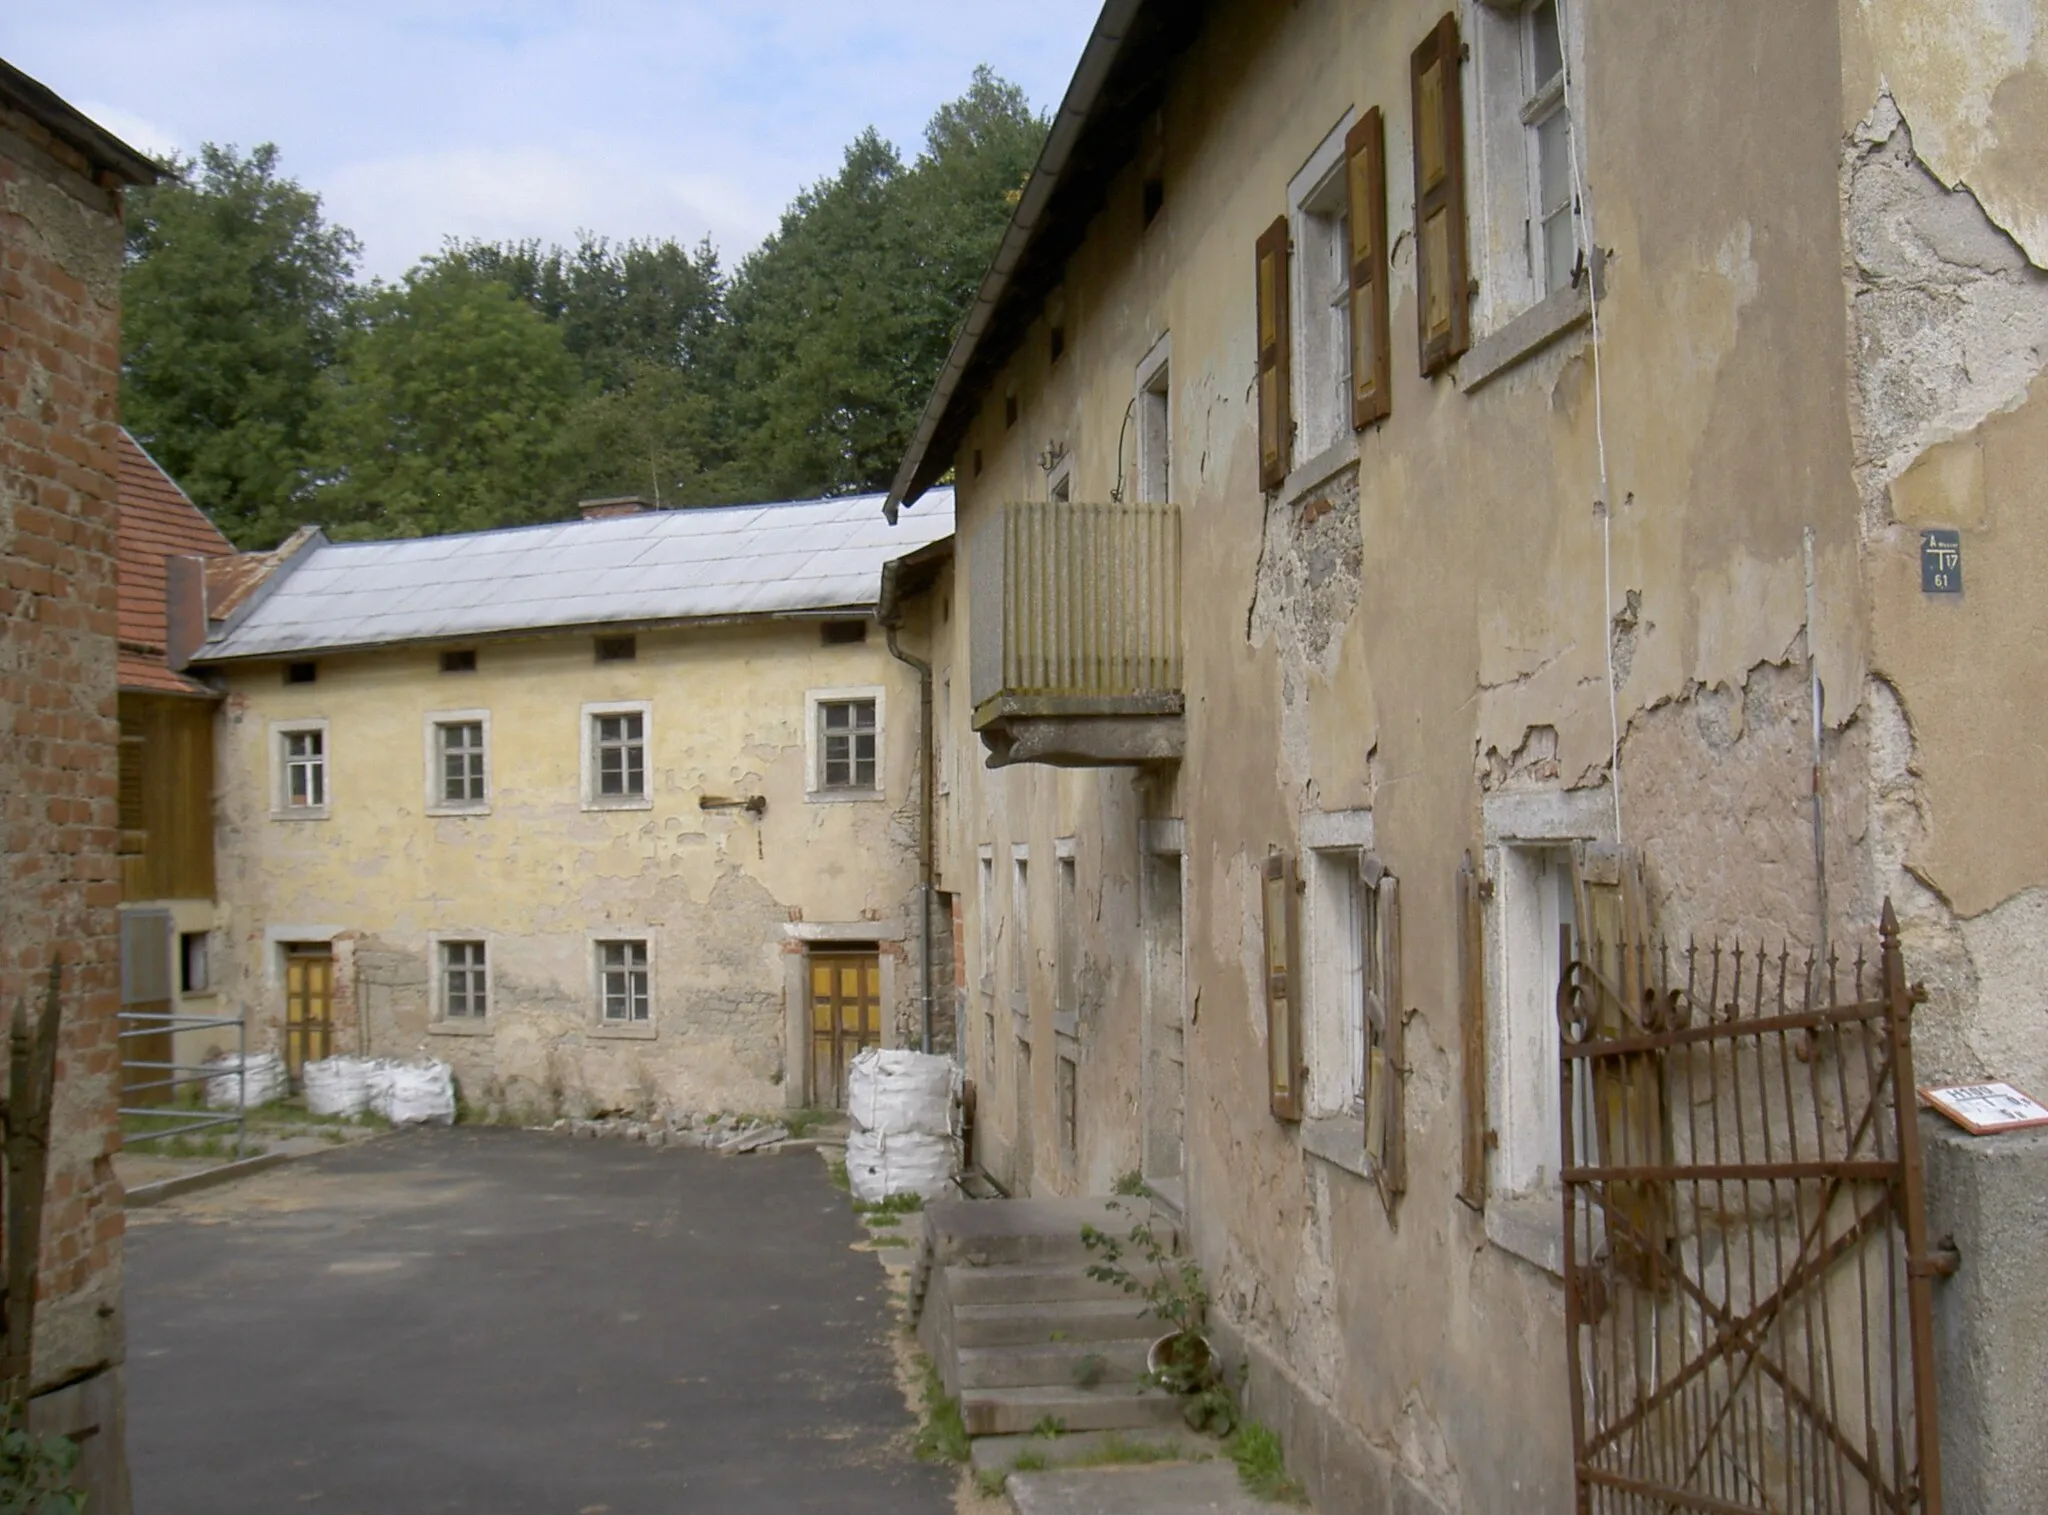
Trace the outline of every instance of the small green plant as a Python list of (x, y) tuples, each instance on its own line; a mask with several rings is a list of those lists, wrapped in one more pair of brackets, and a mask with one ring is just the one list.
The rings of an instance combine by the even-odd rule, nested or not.
[(1242, 1424), (1231, 1438), (1228, 1450), (1237, 1467), (1241, 1482), (1247, 1491), (1261, 1498), (1296, 1504), (1306, 1504), (1305, 1490), (1286, 1471), (1283, 1451), (1278, 1435), (1268, 1427), (1255, 1421)]
[(1153, 1192), (1138, 1170), (1132, 1169), (1118, 1176), (1112, 1183), (1112, 1193), (1118, 1196), (1152, 1198)]
[(957, 1399), (947, 1395), (937, 1368), (927, 1355), (918, 1354), (922, 1377), (923, 1422), (914, 1441), (914, 1452), (920, 1461), (963, 1463), (969, 1458), (969, 1441)]
[(835, 1118), (839, 1112), (830, 1109), (806, 1108), (787, 1112), (780, 1116), (780, 1122), (789, 1132), (792, 1138), (804, 1138)]
[(1030, 1435), (1045, 1439), (1056, 1439), (1067, 1434), (1067, 1426), (1062, 1418), (1049, 1414), (1043, 1417), (1033, 1426)]
[(1064, 1465), (1074, 1468), (1156, 1463), (1181, 1460), (1185, 1454), (1179, 1448), (1156, 1442), (1144, 1441), (1118, 1433), (1110, 1433), (1099, 1443), (1080, 1455), (1066, 1460)]
[(901, 1216), (893, 1213), (871, 1213), (864, 1217), (866, 1224), (871, 1228), (892, 1228), (901, 1226)]
[(11, 1406), (0, 1417), (0, 1515), (83, 1515), (86, 1496), (67, 1487), (78, 1459), (78, 1446), (63, 1436), (35, 1437), (23, 1427), (20, 1408)]
[(1033, 1449), (1028, 1449), (1017, 1454), (1012, 1460), (1009, 1467), (1009, 1472), (1024, 1472), (1043, 1471), (1052, 1465), (1044, 1453)]
[(922, 1211), (923, 1203), (922, 1195), (906, 1192), (888, 1195), (877, 1201), (854, 1201), (855, 1212), (871, 1216), (884, 1215), (895, 1216)]
[[(1135, 1211), (1121, 1199), (1112, 1199), (1109, 1207), (1132, 1213), (1132, 1223), (1121, 1237), (1089, 1224), (1082, 1227), (1083, 1246), (1100, 1260), (1087, 1265), (1089, 1277), (1145, 1299), (1147, 1313), (1169, 1327), (1157, 1350), (1158, 1366), (1147, 1371), (1144, 1382), (1181, 1398), (1185, 1421), (1194, 1429), (1227, 1436), (1236, 1424), (1236, 1404), (1202, 1329), (1210, 1300), (1200, 1267), (1191, 1257), (1173, 1253), (1152, 1223), (1149, 1210)], [(1126, 1198), (1149, 1202), (1150, 1190)]]
[(839, 1154), (828, 1154), (826, 1161), (829, 1181), (842, 1192), (850, 1192), (850, 1182), (844, 1157)]
[(979, 1471), (975, 1477), (976, 1490), (984, 1497), (993, 1499), (1002, 1495), (1006, 1485), (1009, 1470), (1002, 1468), (988, 1468)]

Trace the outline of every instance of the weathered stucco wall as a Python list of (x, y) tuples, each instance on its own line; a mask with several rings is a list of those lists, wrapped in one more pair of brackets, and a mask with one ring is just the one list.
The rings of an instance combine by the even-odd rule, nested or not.
[[(2048, 1081), (2048, 829), (2040, 756), (2047, 749), (2048, 613), (2038, 587), (2048, 566), (2048, 378), (2048, 164), (2039, 149), (2048, 120), (2048, 16), (2038, 4), (1870, 0), (1843, 10), (1850, 70), (1841, 178), (1853, 339), (1855, 464), (1871, 614), (1870, 765), (1874, 805), (1873, 889), (1899, 901), (1910, 967), (1932, 993), (1916, 1021), (1924, 1077), (2003, 1077), (2038, 1092)], [(1960, 533), (1963, 593), (1922, 593), (1920, 532), (1935, 527)]]
[[(901, 959), (915, 892), (916, 681), (873, 633), (863, 645), (822, 646), (815, 624), (641, 631), (636, 661), (597, 665), (584, 635), (483, 644), (476, 673), (441, 675), (432, 647), (321, 658), (315, 684), (287, 685), (274, 664), (231, 670), (219, 738), (223, 1000), (251, 1015), (253, 1045), (275, 1042), (283, 1016), (282, 943), (331, 939), (337, 961), (337, 1050), (451, 1061), (465, 1101), (481, 1113), (522, 1117), (606, 1109), (765, 1110), (784, 1105), (804, 1067), (786, 1029), (786, 958), (820, 925), (881, 941), (885, 961), (884, 1035), (894, 1041), (909, 1023), (916, 976)], [(806, 692), (880, 689), (884, 785), (880, 799), (816, 801), (806, 795)], [(583, 703), (648, 700), (650, 808), (588, 811), (580, 804)], [(425, 815), (429, 713), (488, 710), (492, 807), (486, 816)], [(310, 718), (328, 721), (330, 819), (273, 819), (272, 723)], [(644, 936), (652, 943), (653, 1035), (627, 1036), (599, 1024), (592, 965), (596, 938)], [(436, 935), (485, 940), (491, 975), (491, 1011), (481, 1028), (434, 1019), (430, 988)], [(766, 798), (765, 813), (701, 808), (700, 799)]]
[[(1394, 1488), (1443, 1511), (1562, 1510), (1571, 1502), (1560, 1283), (1457, 1200), (1460, 1122), (1455, 874), (1492, 796), (1589, 794), (1611, 816), (1613, 752), (1620, 751), (1619, 838), (1648, 855), (1661, 925), (1680, 932), (1817, 939), (1808, 648), (1829, 698), (1823, 747), (1832, 927), (1838, 941), (1870, 933), (1883, 890), (1872, 788), (1886, 717), (1864, 703), (1874, 638), (1851, 418), (1851, 320), (1842, 289), (1843, 38), (1832, 6), (1776, 7), (1766, 24), (1679, 2), (1582, 5), (1585, 190), (1606, 264), (1598, 359), (1583, 325), (1468, 394), (1460, 376), (1417, 377), (1408, 57), (1442, 6), (1329, 4), (1221, 7), (1180, 63), (1157, 127), (1166, 205), (1147, 227), (1136, 165), (1114, 180), (1062, 286), (1063, 357), (1040, 321), (986, 397), (958, 455), (961, 585), (976, 584), (977, 518), (1006, 499), (1047, 497), (1041, 454), (1068, 457), (1075, 500), (1102, 500), (1133, 468), (1119, 434), (1142, 357), (1169, 340), (1173, 495), (1184, 512), (1188, 751), (1177, 774), (1141, 786), (1129, 771), (963, 770), (953, 783), (944, 868), (972, 881), (979, 847), (993, 854), (992, 924), (969, 917), (964, 942), (998, 1034), (969, 1039), (991, 1169), (1040, 1189), (1082, 1187), (1085, 1169), (1049, 1167), (1055, 1113), (1043, 1039), (1033, 1056), (1032, 1165), (1014, 1164), (1011, 851), (1030, 848), (1032, 959), (1054, 938), (1046, 843), (1080, 829), (1084, 898), (1120, 899), (1146, 816), (1185, 821), (1190, 1238), (1215, 1290), (1219, 1328), (1250, 1355), (1255, 1402), (1333, 1494)], [(1299, 851), (1305, 815), (1368, 807), (1376, 852), (1403, 882), (1409, 1190), (1391, 1220), (1374, 1186), (1267, 1115), (1258, 871), (1270, 847)], [(1386, 111), (1394, 334), (1393, 415), (1263, 497), (1255, 458), (1253, 242), (1286, 203), (1287, 183), (1349, 108)], [(1120, 1058), (1084, 1090), (1082, 1148), (1128, 1149), (1142, 1117), (1141, 1060)], [(1082, 921), (1111, 968), (1108, 997), (1135, 1026), (1144, 1010), (1127, 914), (1088, 907)], [(953, 616), (953, 739), (966, 735), (967, 614)], [(1816, 614), (1807, 611), (1805, 540), (1812, 532)], [(1487, 13), (1460, 8), (1470, 39)]]

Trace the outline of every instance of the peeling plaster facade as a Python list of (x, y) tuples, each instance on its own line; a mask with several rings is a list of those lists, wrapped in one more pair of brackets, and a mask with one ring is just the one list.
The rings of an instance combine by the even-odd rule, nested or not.
[[(1097, 1193), (1134, 1168), (1184, 1203), (1189, 1241), (1213, 1288), (1217, 1329), (1246, 1359), (1253, 1412), (1279, 1427), (1320, 1508), (1562, 1512), (1573, 1504), (1555, 1190), (1517, 1185), (1497, 1152), (1484, 1215), (1462, 1203), (1456, 870), (1468, 853), (1495, 879), (1535, 850), (1617, 840), (1645, 855), (1661, 930), (1810, 945), (1823, 933), (1815, 843), (1812, 678), (1826, 691), (1820, 743), (1828, 936), (1868, 944), (1887, 895), (1904, 915), (1909, 969), (1934, 991), (1918, 1023), (1922, 1079), (1995, 1074), (2048, 1091), (2048, 804), (2043, 804), (2048, 329), (2039, 0), (1818, 0), (1745, 15), (1676, 0), (1587, 0), (1568, 8), (1591, 239), (1606, 253), (1597, 350), (1583, 314), (1516, 359), (1481, 373), (1477, 356), (1512, 310), (1498, 293), (1500, 165), (1486, 155), (1505, 8), (1462, 2), (1476, 349), (1434, 382), (1418, 376), (1409, 60), (1443, 0), (1286, 5), (1218, 4), (1171, 67), (1163, 104), (1064, 264), (1057, 359), (1043, 310), (981, 390), (955, 456), (960, 572), (932, 592), (955, 612), (931, 641), (955, 760), (939, 847), (940, 886), (962, 900), (963, 1028), (983, 1166), (1018, 1193)], [(968, 689), (976, 546), (1001, 502), (1049, 497), (1042, 457), (1065, 458), (1073, 500), (1104, 501), (1133, 471), (1122, 423), (1151, 355), (1170, 343), (1171, 492), (1183, 515), (1186, 758), (1150, 769), (977, 768)], [(1339, 1120), (1284, 1124), (1267, 1113), (1259, 877), (1270, 848), (1300, 856), (1332, 836), (1361, 837), (1403, 883), (1408, 1191), (1390, 1216)], [(1303, 164), (1352, 111), (1385, 111), (1393, 339), (1393, 414), (1259, 489), (1253, 251)], [(1962, 530), (1967, 593), (1921, 594), (1919, 528)], [(1515, 949), (1499, 904), (1486, 911), (1490, 1026)], [(1322, 1027), (1312, 924), (1303, 932), (1310, 1062)], [(1060, 1006), (1063, 950), (1090, 984), (1078, 1026)], [(1077, 1065), (1071, 1141), (1063, 1107), (1062, 1058)], [(1165, 185), (1156, 220), (1141, 209), (1148, 175)]]
[[(281, 1045), (286, 944), (327, 943), (333, 952), (335, 1051), (451, 1062), (463, 1103), (481, 1118), (532, 1120), (605, 1111), (760, 1112), (809, 1101), (806, 953), (817, 946), (870, 942), (881, 952), (882, 1038), (889, 1046), (917, 1042), (917, 681), (872, 628), (860, 644), (824, 645), (815, 620), (642, 629), (633, 661), (595, 663), (590, 634), (561, 633), (475, 642), (475, 672), (441, 673), (435, 646), (407, 646), (320, 657), (316, 683), (287, 684), (276, 661), (226, 664), (218, 751), (218, 856), (224, 1002), (244, 1007), (253, 1048)], [(881, 786), (870, 797), (818, 796), (807, 746), (808, 696), (857, 690), (879, 702)], [(646, 702), (648, 805), (595, 809), (583, 803), (585, 705)], [(453, 711), (488, 713), (489, 800), (484, 814), (428, 814), (431, 721)], [(281, 817), (275, 809), (277, 724), (326, 722), (329, 795), (324, 818)], [(594, 943), (611, 938), (648, 942), (653, 1013), (645, 1026), (606, 1026), (598, 1009)], [(445, 1016), (434, 983), (443, 938), (486, 943), (489, 1013), (471, 1021)], [(699, 804), (759, 797), (763, 810)]]

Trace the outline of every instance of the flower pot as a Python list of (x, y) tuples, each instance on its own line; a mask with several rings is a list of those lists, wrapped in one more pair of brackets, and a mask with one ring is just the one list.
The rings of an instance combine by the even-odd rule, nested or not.
[(1152, 1342), (1148, 1350), (1147, 1365), (1150, 1372), (1186, 1386), (1189, 1393), (1204, 1386), (1216, 1376), (1216, 1358), (1213, 1347), (1203, 1335), (1193, 1332), (1175, 1332), (1163, 1336)]

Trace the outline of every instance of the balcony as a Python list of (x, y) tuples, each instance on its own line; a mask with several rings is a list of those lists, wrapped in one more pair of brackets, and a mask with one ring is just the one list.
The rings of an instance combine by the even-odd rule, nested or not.
[(989, 751), (991, 768), (1028, 762), (1070, 767), (1145, 765), (1180, 761), (1185, 742), (1181, 639), (1181, 547), (1179, 511), (1174, 505), (1029, 502), (1008, 505), (984, 518), (969, 540), (974, 724)]

